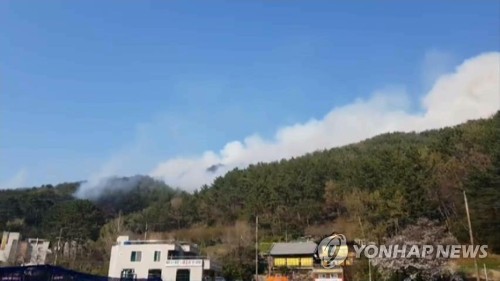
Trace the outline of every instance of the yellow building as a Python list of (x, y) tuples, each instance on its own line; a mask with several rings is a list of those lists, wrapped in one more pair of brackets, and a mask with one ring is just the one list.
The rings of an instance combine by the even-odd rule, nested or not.
[(304, 242), (275, 243), (272, 247), (269, 254), (271, 258), (270, 262), (270, 266), (272, 270), (277, 270), (285, 268), (292, 269), (311, 269), (314, 265), (314, 261), (313, 257), (316, 250), (317, 244), (310, 241)]
[(269, 276), (268, 280), (290, 280), (299, 276), (307, 276), (311, 277), (316, 281), (347, 281), (351, 280), (350, 275), (345, 270), (353, 264), (355, 257), (353, 246), (353, 241), (346, 241), (346, 245), (342, 245), (335, 255), (346, 258), (341, 260), (331, 269), (327, 264), (323, 264), (318, 258), (319, 250), (324, 256), (329, 251), (328, 247), (322, 247), (318, 248), (318, 244), (311, 241), (306, 242), (274, 243), (269, 252), (268, 262), (269, 266)]

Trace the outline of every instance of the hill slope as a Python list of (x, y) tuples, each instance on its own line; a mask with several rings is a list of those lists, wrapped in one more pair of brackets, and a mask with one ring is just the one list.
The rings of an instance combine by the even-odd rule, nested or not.
[[(219, 225), (231, 225), (239, 221), (252, 222), (257, 214), (264, 239), (275, 240), (283, 236), (298, 237), (320, 226), (333, 223), (339, 231), (355, 237), (361, 236), (360, 222), (369, 238), (380, 239), (394, 234), (420, 217), (426, 217), (443, 222), (461, 241), (468, 242), (462, 190), (467, 192), (476, 239), (480, 243), (489, 245), (489, 249), (500, 252), (500, 179), (500, 111), (489, 119), (472, 121), (455, 127), (416, 133), (393, 133), (381, 135), (359, 143), (317, 152), (293, 159), (252, 165), (246, 169), (235, 169), (192, 194), (172, 189), (164, 183), (147, 177), (114, 179), (113, 186), (134, 184), (127, 189), (106, 189), (102, 196), (91, 201), (72, 197), (80, 183), (71, 183), (27, 189), (0, 191), (0, 229), (22, 231), (24, 235), (55, 238), (60, 228), (65, 226), (67, 239), (95, 240), (107, 233), (112, 219), (121, 214), (122, 229), (141, 234), (148, 224), (149, 231), (163, 232), (194, 227), (205, 227)], [(89, 224), (75, 224), (70, 222), (84, 216)], [(319, 229), (324, 232), (331, 229)]]
[(294, 159), (266, 164), (255, 164), (244, 170), (234, 170), (219, 178), (210, 187), (204, 187), (196, 196), (198, 219), (206, 223), (222, 222), (227, 224), (239, 218), (250, 219), (257, 213), (263, 225), (274, 235), (290, 232), (300, 235), (308, 225), (333, 220), (338, 217), (355, 221), (360, 217), (374, 238), (391, 235), (406, 224), (424, 216), (446, 222), (457, 236), (465, 241), (467, 236), (462, 189), (467, 191), (478, 242), (490, 244), (496, 251), (500, 251), (500, 242), (496, 234), (500, 228), (500, 111), (490, 119), (473, 121), (454, 127), (420, 133), (394, 133), (382, 135), (356, 144), (314, 153)]

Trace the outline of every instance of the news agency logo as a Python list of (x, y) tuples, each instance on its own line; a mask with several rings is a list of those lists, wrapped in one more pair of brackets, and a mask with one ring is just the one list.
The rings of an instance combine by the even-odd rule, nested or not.
[(335, 233), (325, 238), (318, 244), (317, 251), (321, 264), (325, 268), (332, 268), (340, 265), (344, 262), (347, 257), (347, 253), (346, 238), (343, 234), (335, 234)]
[(357, 258), (363, 256), (369, 259), (445, 259), (486, 258), (488, 254), (487, 252), (488, 246), (484, 245), (416, 245), (407, 244), (399, 245), (377, 245), (373, 244), (367, 245), (358, 245), (354, 244), (353, 247)]

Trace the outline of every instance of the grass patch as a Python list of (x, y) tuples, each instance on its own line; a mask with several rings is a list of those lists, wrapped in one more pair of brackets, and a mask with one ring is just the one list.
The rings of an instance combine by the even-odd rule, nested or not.
[[(489, 254), (486, 258), (478, 258), (477, 261), (478, 266), (481, 271), (483, 270), (483, 264), (486, 265), (487, 270), (500, 270), (500, 256), (498, 255)], [(469, 273), (473, 273), (475, 269), (474, 264), (474, 259), (457, 259), (456, 262), (457, 266), (465, 272)]]

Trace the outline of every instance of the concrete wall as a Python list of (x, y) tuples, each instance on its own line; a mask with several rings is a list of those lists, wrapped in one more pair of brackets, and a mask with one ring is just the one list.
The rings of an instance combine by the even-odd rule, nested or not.
[(51, 253), (50, 248), (49, 250), (50, 242), (42, 239), (36, 239), (30, 238), (32, 239), (28, 239), (29, 255), (29, 261), (26, 265), (30, 265), (45, 264), (47, 254)]
[(177, 272), (179, 270), (185, 269), (190, 271), (190, 281), (202, 281), (203, 273), (203, 260), (178, 260), (178, 264), (167, 264), (164, 271), (162, 271), (162, 281), (175, 281)]
[(18, 244), (20, 239), (20, 234), (16, 232), (3, 232), (2, 234), (0, 246), (0, 262), (10, 263), (15, 262), (16, 257), (17, 253)]

